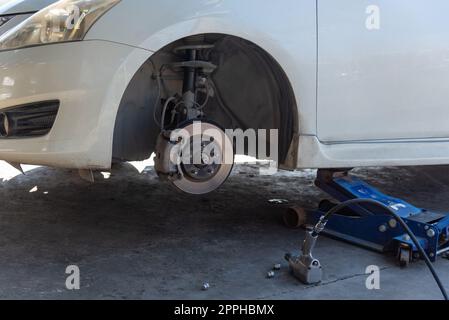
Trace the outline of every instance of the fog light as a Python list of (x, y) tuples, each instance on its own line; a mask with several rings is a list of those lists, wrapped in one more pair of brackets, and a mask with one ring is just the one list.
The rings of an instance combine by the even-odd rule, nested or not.
[(0, 137), (8, 137), (10, 131), (9, 130), (10, 127), (8, 115), (6, 113), (2, 112), (1, 114), (0, 112)]
[(45, 102), (39, 102), (10, 108), (3, 110), (0, 114), (0, 138), (22, 138), (43, 136), (49, 133), (55, 122), (59, 106), (59, 101), (49, 101)]

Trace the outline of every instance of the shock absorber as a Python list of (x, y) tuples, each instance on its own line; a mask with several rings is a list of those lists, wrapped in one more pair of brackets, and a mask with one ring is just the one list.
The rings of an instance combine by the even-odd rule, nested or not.
[[(194, 65), (197, 60), (197, 49), (194, 47), (184, 49), (186, 52), (186, 61), (191, 62), (189, 65), (184, 68), (183, 94), (183, 98), (184, 104), (188, 112), (192, 112), (195, 108), (196, 94), (196, 77), (197, 71)], [(194, 118), (198, 115), (195, 114), (188, 114), (188, 119)]]
[[(214, 45), (207, 45), (202, 44), (198, 45), (189, 45), (178, 47), (173, 51), (177, 54), (182, 54), (185, 60), (181, 62), (176, 62), (169, 65), (175, 69), (182, 69), (184, 74), (183, 78), (182, 99), (182, 104), (186, 111), (186, 120), (194, 120), (200, 118), (202, 115), (197, 99), (196, 93), (198, 88), (197, 81), (198, 74), (200, 73), (207, 78), (217, 67), (217, 66), (208, 61), (198, 60), (200, 51), (214, 48)], [(210, 92), (206, 92), (207, 96)]]

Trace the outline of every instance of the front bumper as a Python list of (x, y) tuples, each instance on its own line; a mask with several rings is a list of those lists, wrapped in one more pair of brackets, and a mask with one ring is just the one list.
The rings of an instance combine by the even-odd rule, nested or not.
[(0, 159), (18, 163), (55, 166), (69, 168), (81, 168), (104, 169), (110, 167), (112, 154), (112, 139), (115, 119), (122, 95), (135, 72), (151, 54), (147, 51), (111, 42), (91, 40), (78, 42), (51, 45), (4, 52), (0, 52), (0, 110), (14, 106), (43, 101), (60, 100), (60, 108), (54, 125), (49, 134), (44, 137), (0, 140)]

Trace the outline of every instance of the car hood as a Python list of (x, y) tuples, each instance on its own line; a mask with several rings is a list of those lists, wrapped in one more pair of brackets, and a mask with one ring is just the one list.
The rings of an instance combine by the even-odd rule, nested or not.
[(24, 13), (31, 13), (36, 12), (57, 1), (55, 0), (0, 0), (0, 15), (8, 15)]

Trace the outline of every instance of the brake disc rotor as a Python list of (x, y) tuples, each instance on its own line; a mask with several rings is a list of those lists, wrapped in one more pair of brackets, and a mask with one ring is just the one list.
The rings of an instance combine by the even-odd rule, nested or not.
[(178, 163), (179, 179), (172, 181), (175, 187), (186, 193), (199, 195), (209, 193), (219, 188), (228, 178), (232, 170), (234, 162), (234, 153), (231, 139), (227, 136), (223, 130), (213, 124), (201, 122), (196, 122), (181, 129), (188, 133), (189, 141), (184, 141), (180, 156), (180, 160)]

